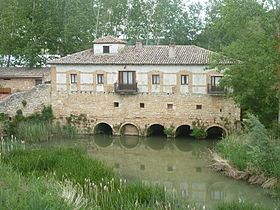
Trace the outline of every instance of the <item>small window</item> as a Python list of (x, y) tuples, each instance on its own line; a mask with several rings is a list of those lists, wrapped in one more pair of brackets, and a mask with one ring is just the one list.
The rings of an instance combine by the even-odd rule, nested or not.
[(158, 75), (152, 75), (152, 84), (160, 84), (160, 75), (156, 74)]
[(103, 46), (103, 53), (110, 53), (110, 49), (109, 46)]
[(97, 74), (97, 84), (104, 84), (104, 74)]
[(145, 170), (145, 165), (141, 164), (140, 166), (140, 170)]
[(181, 85), (188, 85), (188, 75), (181, 75)]
[(37, 85), (42, 84), (42, 80), (35, 80), (35, 85)]
[(11, 78), (4, 78), (4, 80), (11, 80)]
[(167, 104), (167, 108), (169, 109), (173, 109), (173, 104)]
[(145, 104), (144, 103), (140, 103), (140, 108), (145, 108)]
[(70, 75), (71, 81), (72, 84), (77, 83), (77, 74), (72, 74)]
[(196, 105), (196, 109), (202, 109), (202, 105)]
[(114, 107), (119, 107), (119, 102), (114, 102)]

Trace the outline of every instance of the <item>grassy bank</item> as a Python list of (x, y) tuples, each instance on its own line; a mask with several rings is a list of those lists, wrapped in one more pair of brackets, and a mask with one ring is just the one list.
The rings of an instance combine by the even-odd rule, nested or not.
[(53, 183), (51, 185), (51, 180), (47, 181), (33, 177), (25, 177), (21, 175), (15, 171), (9, 166), (5, 165), (0, 162), (0, 209), (18, 209), (23, 210), (36, 209), (58, 209), (56, 210), (65, 209), (72, 209), (71, 206), (68, 206), (59, 195), (57, 189)]
[[(15, 150), (3, 153), (0, 162), (0, 200), (3, 205), (4, 209), (107, 209), (195, 209), (203, 209), (203, 206), (197, 207), (188, 203), (169, 198), (162, 187), (158, 186), (147, 186), (140, 183), (128, 183), (114, 174), (111, 168), (106, 167), (102, 162), (89, 158), (81, 149), (75, 148), (60, 148), (52, 150), (41, 149), (37, 150)], [(241, 203), (233, 204), (219, 204), (216, 209), (234, 209), (251, 210), (254, 205)], [(260, 210), (263, 208), (255, 208)]]
[(30, 116), (24, 116), (21, 110), (17, 110), (15, 118), (11, 118), (7, 115), (0, 113), (0, 121), (3, 125), (5, 135), (9, 137), (14, 136), (18, 138), (19, 140), (23, 140), (27, 142), (32, 142), (45, 141), (50, 139), (54, 137), (63, 137), (72, 138), (77, 135), (76, 129), (70, 125), (62, 125), (53, 123), (54, 116), (51, 107), (44, 107), (41, 113), (34, 114)]
[(165, 193), (162, 187), (155, 187), (145, 186), (140, 183), (127, 183), (121, 180), (115, 175), (111, 169), (103, 165), (100, 161), (91, 159), (84, 154), (80, 149), (68, 148), (69, 149), (41, 150), (16, 150), (2, 155), (2, 162), (12, 167), (16, 171), (26, 177), (42, 177), (46, 176), (51, 177), (59, 182), (64, 196), (65, 202), (70, 204), (77, 203), (84, 208), (88, 208), (91, 207), (101, 209), (139, 209), (156, 208), (160, 209), (167, 205), (172, 205), (165, 199)]
[[(234, 166), (237, 170), (246, 171), (252, 174), (267, 177), (275, 177), (280, 181), (280, 147), (279, 140), (274, 138), (270, 136), (267, 130), (259, 121), (255, 116), (249, 115), (249, 119), (246, 123), (246, 126), (244, 132), (238, 134), (234, 134), (226, 137), (221, 140), (215, 147), (215, 151), (230, 162), (230, 165)], [(276, 191), (280, 194), (279, 185)]]

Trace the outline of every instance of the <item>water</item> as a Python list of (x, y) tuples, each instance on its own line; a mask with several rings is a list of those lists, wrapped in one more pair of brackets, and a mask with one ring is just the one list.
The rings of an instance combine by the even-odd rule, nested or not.
[(89, 156), (102, 160), (108, 165), (114, 168), (115, 172), (127, 180), (139, 180), (146, 184), (155, 185), (159, 184), (164, 186), (171, 196), (175, 196), (183, 200), (187, 200), (211, 207), (222, 201), (246, 200), (255, 203), (261, 204), (268, 207), (280, 208), (280, 202), (268, 196), (266, 191), (257, 186), (247, 184), (246, 182), (233, 180), (214, 171), (208, 166), (212, 163), (209, 160), (209, 148), (212, 148), (216, 141), (210, 140), (196, 140), (188, 138), (172, 139), (167, 139), (164, 137), (151, 137), (147, 138), (131, 137), (114, 137), (98, 135), (87, 139), (67, 140), (63, 140), (51, 141), (40, 145), (46, 147), (69, 146), (83, 146), (87, 151)]

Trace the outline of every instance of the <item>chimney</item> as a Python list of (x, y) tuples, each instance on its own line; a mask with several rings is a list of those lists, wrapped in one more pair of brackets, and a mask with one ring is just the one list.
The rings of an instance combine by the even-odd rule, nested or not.
[(176, 44), (173, 42), (172, 41), (169, 45), (169, 58), (175, 58), (176, 56), (175, 48)]
[(141, 49), (142, 47), (142, 41), (140, 40), (136, 40), (136, 49)]

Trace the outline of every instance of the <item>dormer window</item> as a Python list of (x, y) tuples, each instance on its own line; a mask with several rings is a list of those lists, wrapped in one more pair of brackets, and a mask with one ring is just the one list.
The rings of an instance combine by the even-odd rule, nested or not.
[(103, 46), (103, 53), (110, 53), (110, 49), (109, 46)]

